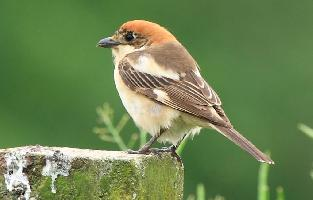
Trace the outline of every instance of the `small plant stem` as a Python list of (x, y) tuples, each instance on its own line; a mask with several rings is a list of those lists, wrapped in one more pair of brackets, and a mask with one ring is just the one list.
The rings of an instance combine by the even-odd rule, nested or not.
[(120, 133), (123, 129), (129, 120), (129, 116), (126, 114), (124, 114), (118, 123), (115, 129)]
[(125, 144), (120, 136), (118, 131), (116, 130), (112, 124), (111, 120), (109, 124), (108, 122), (106, 125), (108, 129), (108, 131), (110, 131), (114, 139), (121, 150), (127, 150), (127, 148)]
[(285, 198), (284, 191), (282, 187), (278, 187), (276, 190), (277, 197), (276, 200), (285, 200)]
[(144, 130), (140, 129), (140, 135), (139, 133), (140, 137), (140, 147), (142, 147), (147, 141), (146, 136), (147, 138), (147, 134)]
[(269, 171), (269, 165), (265, 163), (262, 163), (260, 166), (259, 172), (258, 183), (258, 200), (270, 200), (269, 193), (269, 188), (267, 184), (268, 175)]
[(112, 121), (109, 116), (105, 115), (102, 114), (102, 117), (103, 121), (105, 124), (108, 131), (109, 132), (111, 133), (114, 140), (121, 150), (127, 150), (127, 148), (125, 144), (120, 136), (118, 131), (117, 130), (114, 126), (112, 122)]
[(138, 134), (132, 134), (131, 137), (128, 142), (127, 145), (128, 148), (131, 149), (135, 146), (136, 142), (138, 139)]
[(201, 183), (197, 185), (197, 191), (196, 189), (197, 196), (197, 200), (205, 200), (205, 188), (203, 184)]

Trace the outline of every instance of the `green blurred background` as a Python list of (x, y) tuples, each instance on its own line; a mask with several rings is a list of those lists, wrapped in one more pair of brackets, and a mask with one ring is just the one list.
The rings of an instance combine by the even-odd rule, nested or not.
[[(224, 107), (236, 128), (263, 150), (270, 150), (276, 165), (271, 167), (269, 182), (274, 188), (280, 185), (284, 187), (288, 199), (313, 199), (313, 182), (309, 176), (313, 158), (313, 143), (297, 130), (297, 123), (302, 122), (312, 126), (313, 78), (313, 1), (306, 0), (300, 1), (270, 0), (214, 1), (197, 0), (191, 1), (87, 1), (41, 0), (31, 1), (1, 0), (0, 5), (0, 148), (34, 144), (99, 149), (118, 149), (115, 145), (104, 143), (91, 131), (97, 124), (96, 107), (108, 101), (115, 110), (117, 119), (125, 112), (114, 86), (113, 77), (113, 67), (110, 50), (96, 48), (96, 43), (105, 36), (111, 35), (123, 22), (133, 19), (145, 19), (159, 23), (168, 28), (188, 49), (201, 66), (203, 75), (219, 94), (224, 103)], [(185, 168), (185, 195), (194, 192), (197, 183), (204, 182), (209, 197), (220, 193), (228, 199), (256, 199), (258, 162), (216, 132), (205, 129), (201, 134), (188, 143), (184, 151), (183, 157)], [(128, 132), (133, 132), (137, 130), (131, 122), (128, 126)]]

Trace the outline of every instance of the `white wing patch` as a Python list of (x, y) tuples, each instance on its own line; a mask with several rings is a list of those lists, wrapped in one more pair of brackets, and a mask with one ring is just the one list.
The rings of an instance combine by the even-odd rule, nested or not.
[(164, 100), (168, 100), (166, 101), (170, 100), (170, 99), (167, 93), (163, 91), (158, 89), (154, 89), (153, 92), (153, 93), (157, 95), (157, 98), (156, 99), (161, 102), (164, 102)]
[(127, 59), (133, 68), (141, 72), (145, 73), (158, 77), (164, 77), (169, 78), (175, 80), (179, 80), (179, 78), (180, 78), (178, 73), (173, 71), (174, 70), (167, 69), (157, 64), (153, 58), (153, 57), (148, 54), (144, 54), (140, 56), (139, 56), (138, 60), (134, 61), (130, 59)]

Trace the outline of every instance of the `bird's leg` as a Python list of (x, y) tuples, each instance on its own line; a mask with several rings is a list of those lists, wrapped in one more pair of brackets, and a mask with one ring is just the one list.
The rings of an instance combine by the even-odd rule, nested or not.
[[(176, 151), (180, 145), (182, 141), (183, 141), (186, 136), (186, 133), (177, 143), (175, 146), (174, 144), (168, 147), (163, 147), (160, 149), (158, 150), (161, 152), (169, 152), (176, 153)], [(154, 149), (152, 150), (156, 150), (158, 149)]]
[(167, 130), (165, 129), (161, 129), (159, 133), (160, 134), (157, 134), (151, 137), (149, 141), (141, 147), (138, 151), (128, 150), (128, 153), (133, 154), (149, 154), (151, 152), (151, 148), (150, 148), (155, 141)]
[(155, 141), (156, 141), (159, 136), (160, 135), (155, 135), (157, 136), (152, 136), (148, 142), (141, 147), (138, 151), (130, 150), (126, 151), (130, 154), (146, 154), (150, 153), (150, 148)]
[(182, 163), (181, 158), (177, 153), (176, 151), (180, 145), (182, 141), (183, 141), (186, 136), (186, 133), (177, 143), (176, 145), (171, 145), (170, 148), (172, 151), (172, 156), (176, 157), (177, 161), (180, 161), (178, 162)]
[(164, 147), (160, 149), (155, 148), (151, 148), (150, 151), (153, 153), (158, 154), (164, 152), (170, 152), (172, 156), (176, 158), (179, 162), (181, 162), (181, 158), (180, 157), (177, 153), (176, 151), (181, 143), (184, 139), (186, 137), (186, 133), (177, 143), (176, 145), (172, 145), (168, 147)]

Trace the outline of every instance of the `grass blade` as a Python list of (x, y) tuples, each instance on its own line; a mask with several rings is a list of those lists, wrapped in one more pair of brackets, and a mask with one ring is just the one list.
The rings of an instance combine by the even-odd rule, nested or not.
[(182, 153), (187, 143), (187, 139), (189, 138), (185, 137), (183, 140), (182, 142), (181, 140), (181, 143), (176, 151), (179, 156), (182, 156)]
[(278, 187), (276, 190), (276, 194), (277, 196), (276, 200), (285, 200), (285, 198), (284, 191), (282, 187)]
[(300, 123), (299, 125), (298, 123), (298, 129), (300, 130), (304, 133), (309, 137), (312, 139), (313, 139), (313, 129), (308, 126), (304, 124)]
[(197, 185), (197, 192), (196, 190), (197, 194), (196, 197), (197, 195), (197, 200), (205, 200), (205, 188), (203, 184), (201, 183)]
[(258, 178), (258, 200), (270, 200), (269, 189), (268, 182), (267, 184), (269, 169), (269, 165), (265, 163), (262, 163), (260, 166)]

